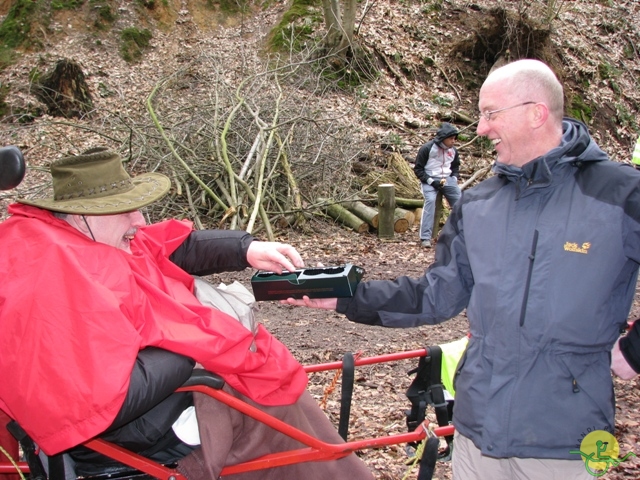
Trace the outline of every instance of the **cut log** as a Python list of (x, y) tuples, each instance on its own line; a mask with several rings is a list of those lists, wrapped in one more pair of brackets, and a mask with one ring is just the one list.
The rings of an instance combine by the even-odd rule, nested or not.
[(395, 232), (394, 226), (395, 220), (394, 216), (396, 207), (395, 198), (395, 188), (393, 184), (382, 184), (378, 186), (378, 205), (379, 209), (378, 226), (378, 238), (383, 239), (390, 239), (394, 238)]
[(369, 224), (339, 204), (334, 203), (327, 206), (326, 209), (328, 214), (337, 221), (346, 226), (359, 233), (364, 233), (369, 231)]
[(357, 216), (363, 219), (372, 227), (376, 229), (378, 228), (378, 210), (372, 207), (368, 206), (363, 203), (359, 201), (353, 201), (351, 202), (345, 202), (344, 205), (349, 211), (353, 213)]
[(403, 209), (399, 207), (396, 207), (394, 216), (396, 217), (394, 218), (404, 218), (407, 220), (408, 224), (408, 228), (412, 226), (414, 226), (413, 225), (415, 221), (415, 214), (411, 211)]
[(405, 233), (409, 228), (409, 223), (407, 219), (403, 217), (394, 217), (394, 224), (393, 228), (395, 233)]
[(397, 198), (396, 199), (396, 205), (403, 208), (407, 209), (411, 209), (423, 207), (424, 199)]

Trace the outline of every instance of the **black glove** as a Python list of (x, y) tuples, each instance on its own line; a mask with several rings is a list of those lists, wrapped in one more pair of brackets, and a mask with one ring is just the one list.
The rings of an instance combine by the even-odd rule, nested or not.
[(445, 185), (446, 184), (446, 180), (445, 178), (439, 179), (435, 178), (431, 178), (432, 182), (430, 184), (436, 191), (440, 191)]

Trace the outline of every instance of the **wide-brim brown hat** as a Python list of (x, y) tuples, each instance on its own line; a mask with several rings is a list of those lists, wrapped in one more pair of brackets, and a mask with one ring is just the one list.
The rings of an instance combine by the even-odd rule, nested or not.
[(88, 150), (80, 155), (63, 158), (52, 163), (50, 168), (53, 180), (53, 198), (37, 199), (17, 199), (19, 203), (30, 205), (57, 212), (81, 215), (106, 215), (123, 213), (133, 211), (159, 200), (170, 190), (170, 178), (158, 173), (148, 173), (130, 177), (124, 168), (120, 155), (101, 147)]

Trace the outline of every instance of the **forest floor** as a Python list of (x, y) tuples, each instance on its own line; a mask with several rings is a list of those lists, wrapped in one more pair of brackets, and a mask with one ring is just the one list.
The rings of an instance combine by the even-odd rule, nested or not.
[[(286, 306), (276, 302), (260, 302), (257, 318), (279, 339), (288, 346), (296, 358), (304, 365), (340, 361), (345, 353), (360, 354), (364, 357), (413, 350), (458, 340), (468, 333), (468, 324), (465, 313), (439, 325), (405, 329), (394, 329), (356, 324), (337, 312)], [(317, 234), (301, 236), (295, 232), (282, 236), (280, 240), (294, 245), (302, 254), (307, 266), (352, 264), (365, 268), (364, 280), (392, 279), (401, 275), (420, 276), (434, 259), (434, 250), (420, 247), (416, 227), (403, 234), (396, 235), (394, 241), (380, 241), (374, 233), (358, 234), (330, 224), (317, 224)], [(357, 368), (348, 440), (377, 437), (406, 432), (404, 411), (411, 406), (405, 394), (412, 378), (406, 373), (417, 365), (417, 358)], [(640, 454), (638, 380), (622, 381), (615, 378), (615, 390), (617, 405), (616, 436), (620, 446), (620, 457), (629, 452)], [(379, 480), (404, 479), (408, 468), (404, 444), (359, 453)], [(322, 406), (326, 401), (325, 411), (337, 426), (340, 410), (340, 380), (335, 390), (331, 389), (335, 372), (310, 374), (309, 389)], [(601, 478), (609, 480), (627, 480), (640, 478), (640, 460), (632, 456), (617, 467), (611, 469)], [(212, 281), (239, 281), (248, 287), (253, 271), (213, 276)], [(451, 479), (450, 462), (438, 462), (434, 479)], [(636, 297), (630, 317), (635, 319), (640, 313), (640, 292)], [(417, 467), (406, 479), (417, 478)], [(430, 417), (435, 426), (435, 417), (431, 411)]]

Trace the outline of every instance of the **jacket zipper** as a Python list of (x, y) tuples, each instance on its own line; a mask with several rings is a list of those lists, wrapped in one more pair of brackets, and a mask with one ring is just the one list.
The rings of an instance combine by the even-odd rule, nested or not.
[(539, 231), (535, 230), (532, 245), (531, 252), (529, 256), (529, 266), (525, 288), (524, 296), (521, 310), (520, 321), (521, 328), (524, 324), (528, 300), (529, 292), (533, 270), (537, 245)]

